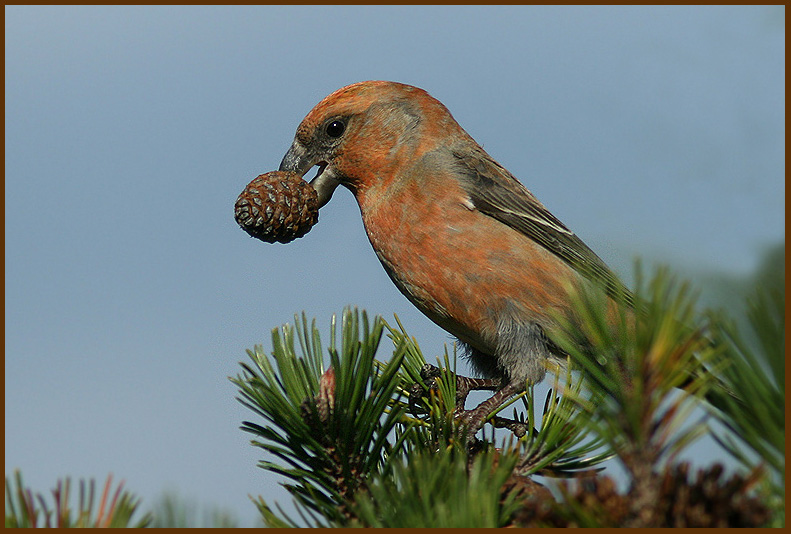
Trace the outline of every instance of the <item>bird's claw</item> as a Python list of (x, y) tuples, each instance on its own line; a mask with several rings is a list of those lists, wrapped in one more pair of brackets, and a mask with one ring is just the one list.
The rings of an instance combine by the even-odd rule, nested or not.
[[(431, 364), (424, 364), (419, 372), (423, 383), (414, 383), (409, 390), (409, 400), (410, 410), (415, 413), (421, 398), (430, 392), (437, 393), (438, 389), (437, 381), (445, 370)], [(499, 380), (473, 378), (457, 375), (455, 375), (456, 388), (455, 403), (455, 414), (461, 414), (465, 412), (464, 408), (467, 397), (472, 390), (497, 390), (500, 384)]]

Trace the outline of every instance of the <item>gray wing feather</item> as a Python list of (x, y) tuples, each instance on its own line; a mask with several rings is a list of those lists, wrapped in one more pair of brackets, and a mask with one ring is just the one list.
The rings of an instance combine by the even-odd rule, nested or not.
[(631, 305), (632, 295), (603, 261), (581, 240), (553, 215), (512, 175), (481, 149), (469, 153), (452, 152), (463, 178), (462, 182), (475, 208), (526, 235), (560, 258), (589, 280), (602, 286), (610, 296), (624, 298)]

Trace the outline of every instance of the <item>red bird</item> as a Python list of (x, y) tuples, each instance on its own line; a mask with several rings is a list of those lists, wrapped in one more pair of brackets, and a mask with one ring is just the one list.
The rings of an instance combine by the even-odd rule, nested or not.
[(301, 122), (292, 145), (281, 162), (280, 169), (304, 175), (312, 166), (319, 166), (319, 173), (311, 182), (318, 192), (320, 206), (327, 203), (338, 184), (347, 187), (357, 199), (367, 235), (377, 256), (395, 285), (419, 310), (462, 342), (475, 369), (495, 382), (498, 393), (467, 414), (474, 434), (489, 411), (525, 387), (526, 382), (537, 383), (545, 377), (547, 360), (564, 360), (564, 355), (548, 341), (544, 332), (554, 327), (553, 312), (569, 312), (567, 283), (585, 279), (599, 284), (611, 293), (624, 288), (603, 261), (535, 198), (533, 194), (493, 158), (456, 122), (445, 106), (422, 89), (394, 82), (368, 81), (343, 87), (323, 99)]

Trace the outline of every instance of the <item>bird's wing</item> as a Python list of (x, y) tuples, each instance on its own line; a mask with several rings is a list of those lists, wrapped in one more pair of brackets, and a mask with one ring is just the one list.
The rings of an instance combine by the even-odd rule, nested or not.
[(508, 225), (532, 239), (563, 260), (586, 278), (602, 286), (610, 296), (624, 298), (631, 304), (632, 296), (619, 279), (593, 251), (540, 203), (530, 191), (481, 148), (471, 151), (453, 152), (463, 185), (476, 209)]

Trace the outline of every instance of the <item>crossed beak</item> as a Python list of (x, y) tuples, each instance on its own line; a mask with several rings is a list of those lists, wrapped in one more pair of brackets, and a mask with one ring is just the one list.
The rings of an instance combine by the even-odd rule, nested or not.
[(305, 146), (296, 139), (295, 139), (283, 159), (278, 170), (285, 171), (294, 172), (302, 176), (310, 170), (314, 165), (318, 165), (318, 173), (310, 182), (318, 194), (319, 207), (323, 206), (329, 202), (335, 189), (340, 185), (340, 181), (328, 163), (320, 158), (313, 157)]

